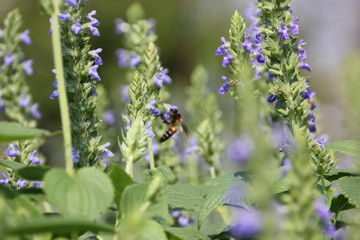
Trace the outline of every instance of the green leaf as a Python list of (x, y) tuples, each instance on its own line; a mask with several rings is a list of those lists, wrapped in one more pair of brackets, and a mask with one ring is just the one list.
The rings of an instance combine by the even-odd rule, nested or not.
[(198, 229), (200, 229), (206, 217), (210, 215), (210, 213), (218, 207), (227, 204), (239, 206), (246, 208), (249, 208), (249, 200), (246, 194), (246, 190), (249, 184), (245, 182), (247, 174), (243, 172), (237, 172), (235, 173), (229, 173), (211, 180), (210, 180), (208, 184), (211, 185), (211, 189), (208, 194), (207, 194), (199, 212), (197, 225)]
[(113, 164), (112, 168), (109, 174), (109, 176), (113, 184), (115, 192), (114, 199), (115, 204), (120, 208), (120, 204), (121, 196), (126, 186), (130, 185), (134, 182), (133, 181), (131, 178), (120, 165), (116, 164)]
[(18, 170), (27, 166), (27, 165), (17, 162), (8, 160), (0, 160), (0, 165), (5, 167), (10, 168), (14, 170)]
[(10, 142), (19, 140), (23, 140), (35, 137), (44, 136), (48, 135), (51, 133), (49, 131), (41, 129), (32, 128), (26, 127), (16, 123), (12, 122), (0, 122), (0, 143), (3, 142)]
[(360, 141), (354, 140), (343, 140), (345, 141), (340, 141), (332, 142), (328, 144), (325, 145), (326, 148), (334, 151), (343, 153), (347, 155), (358, 157), (360, 157)]
[(176, 178), (174, 174), (170, 168), (167, 166), (163, 165), (158, 167), (154, 170), (150, 170), (148, 171), (150, 175), (155, 176), (161, 176), (164, 180), (165, 182), (170, 183), (168, 182), (173, 182)]
[(211, 187), (207, 186), (196, 185), (184, 184), (181, 184), (177, 185), (168, 185), (165, 190), (167, 195), (168, 201), (169, 206), (176, 208), (193, 209), (195, 210), (199, 208), (203, 203), (205, 199), (206, 194), (210, 191)]
[(349, 201), (352, 204), (356, 206), (356, 208), (360, 209), (360, 178), (354, 177), (343, 177), (338, 180), (338, 186), (340, 190)]
[(178, 238), (184, 240), (210, 240), (210, 238), (202, 233), (196, 230), (187, 228), (179, 228), (166, 226), (162, 226), (165, 231)]
[(141, 183), (139, 184), (133, 184), (129, 186), (126, 187), (123, 194), (122, 195), (120, 203), (120, 207), (121, 211), (125, 216), (130, 215), (134, 212), (138, 212), (143, 204), (145, 203), (146, 199), (146, 195), (148, 188), (149, 183)]
[(14, 235), (33, 234), (48, 232), (51, 232), (55, 234), (62, 234), (76, 232), (83, 232), (87, 231), (96, 232), (102, 231), (103, 232), (114, 232), (113, 226), (98, 224), (92, 221), (88, 221), (81, 219), (70, 219), (54, 217), (48, 217), (43, 219), (35, 219), (28, 223), (19, 225), (13, 228), (9, 228), (9, 233)]
[(331, 203), (330, 210), (335, 213), (340, 213), (338, 212), (346, 210), (356, 207), (350, 203), (349, 202), (347, 198), (342, 194), (341, 194), (337, 196), (332, 198)]
[(119, 239), (134, 240), (167, 240), (165, 233), (160, 224), (152, 220), (146, 218), (140, 215), (132, 215), (120, 220), (120, 226)]
[(81, 168), (74, 176), (70, 176), (62, 169), (52, 169), (45, 174), (44, 183), (44, 189), (47, 199), (66, 217), (82, 218), (89, 220), (93, 220), (110, 205), (113, 199), (113, 186), (108, 176), (101, 171), (91, 168)]
[(43, 180), (44, 176), (50, 169), (49, 167), (43, 166), (28, 166), (30, 167), (25, 167), (17, 170), (18, 174), (25, 179), (33, 181), (39, 181)]
[(274, 194), (284, 192), (288, 190), (289, 188), (285, 180), (281, 176), (282, 171), (284, 167), (280, 167), (282, 168), (278, 168), (271, 171), (269, 180), (271, 187), (272, 191)]
[(324, 174), (325, 179), (330, 180), (328, 181), (333, 181), (346, 176), (360, 176), (360, 172), (355, 170), (347, 169), (342, 169), (332, 168), (329, 173), (325, 175)]

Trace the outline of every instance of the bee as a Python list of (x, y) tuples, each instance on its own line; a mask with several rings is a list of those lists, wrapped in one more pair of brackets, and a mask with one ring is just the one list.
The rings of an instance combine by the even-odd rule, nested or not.
[(179, 124), (185, 133), (186, 133), (187, 137), (190, 133), (190, 132), (187, 126), (183, 123), (181, 114), (179, 112), (176, 108), (170, 108), (170, 120), (168, 121), (165, 119), (163, 114), (161, 114), (161, 117), (164, 123), (165, 123), (171, 126), (170, 127), (163, 135), (160, 139), (160, 142), (163, 142), (167, 140), (179, 130)]

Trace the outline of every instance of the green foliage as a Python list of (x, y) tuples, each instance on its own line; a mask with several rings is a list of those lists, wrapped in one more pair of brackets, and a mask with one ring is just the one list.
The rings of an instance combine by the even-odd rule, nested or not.
[(352, 204), (357, 208), (360, 209), (360, 178), (354, 177), (341, 177), (337, 182), (340, 190), (349, 201)]
[(110, 205), (113, 199), (113, 189), (111, 181), (105, 174), (97, 170), (90, 168), (82, 168), (76, 172), (75, 176), (69, 176), (63, 169), (52, 169), (45, 174), (44, 181), (44, 189), (47, 199), (66, 217), (81, 219), (93, 220)]
[(187, 240), (210, 240), (210, 238), (200, 232), (193, 229), (183, 228), (177, 228), (173, 227), (163, 226), (164, 230), (171, 235), (172, 235), (178, 238), (178, 239)]
[(109, 176), (111, 180), (114, 187), (114, 201), (118, 208), (120, 207), (120, 202), (121, 196), (125, 188), (133, 183), (133, 181), (130, 177), (125, 171), (122, 167), (116, 164), (113, 164), (112, 167), (111, 172), (110, 170)]
[(180, 184), (175, 185), (169, 185), (165, 188), (167, 196), (169, 206), (176, 209), (178, 208), (190, 210), (198, 210), (202, 205), (205, 199), (205, 197), (208, 193), (212, 187), (200, 185)]
[(39, 181), (43, 180), (44, 176), (50, 169), (49, 167), (43, 166), (28, 166), (30, 167), (25, 167), (18, 169), (17, 173), (23, 178), (29, 180), (35, 181)]
[(119, 239), (136, 240), (152, 240), (156, 239), (161, 240), (165, 240), (167, 239), (165, 233), (160, 224), (159, 225), (156, 221), (145, 218), (135, 217), (137, 216), (131, 216), (120, 221), (120, 231), (118, 235)]
[(37, 137), (43, 137), (50, 134), (50, 132), (46, 130), (27, 127), (13, 122), (0, 122), (0, 142), (7, 142), (23, 140), (32, 138)]
[(354, 140), (347, 140), (343, 141), (339, 141), (333, 142), (326, 144), (326, 148), (334, 151), (344, 153), (344, 154), (356, 157), (360, 157), (360, 141)]

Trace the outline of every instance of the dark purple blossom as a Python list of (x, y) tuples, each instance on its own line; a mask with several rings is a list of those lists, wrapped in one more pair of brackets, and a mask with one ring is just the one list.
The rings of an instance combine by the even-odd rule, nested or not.
[(67, 11), (68, 10), (64, 10), (63, 13), (59, 14), (59, 18), (64, 22), (68, 22), (66, 21), (68, 20), (72, 17), (71, 16)]
[(260, 32), (257, 32), (255, 35), (254, 39), (254, 43), (257, 44), (261, 44), (263, 41), (263, 37)]
[(141, 63), (141, 59), (139, 55), (134, 52), (131, 52), (130, 67), (134, 67)]
[(331, 220), (332, 215), (329, 209), (325, 204), (325, 199), (322, 197), (320, 197), (315, 203), (315, 209), (320, 219), (320, 221), (324, 228), (325, 233), (328, 237), (332, 237), (334, 233), (336, 230), (334, 226), (332, 225)]
[(296, 16), (295, 18), (294, 16), (294, 18), (290, 24), (290, 28), (292, 29), (292, 34), (294, 35), (298, 35), (300, 33), (299, 30), (299, 25), (296, 23), (299, 19), (300, 18)]
[(310, 72), (312, 72), (312, 70), (311, 66), (307, 63), (303, 61), (301, 61), (299, 67), (300, 65), (300, 68), (304, 69)]
[(222, 84), (218, 92), (218, 94), (224, 95), (223, 94), (227, 93), (231, 85), (230, 86), (231, 80), (225, 76), (222, 76), (222, 80), (223, 80), (226, 82)]
[(273, 73), (269, 73), (268, 76), (269, 79), (273, 81), (277, 80), (276, 79), (275, 75)]
[(290, 37), (288, 33), (289, 29), (286, 27), (284, 21), (282, 24), (281, 22), (280, 30), (279, 28), (278, 32), (283, 40), (286, 40), (290, 38)]
[(16, 185), (20, 188), (22, 188), (26, 186), (27, 185), (27, 181), (21, 178), (17, 180), (19, 181), (16, 182)]
[(224, 43), (216, 50), (215, 55), (226, 55), (223, 58), (222, 66), (224, 67), (228, 67), (230, 65), (233, 58), (233, 57), (228, 49), (227, 49), (230, 45), (230, 43), (223, 37), (221, 37), (221, 41)]
[(250, 40), (250, 36), (248, 35), (245, 40), (242, 44), (242, 46), (248, 53), (252, 53), (253, 51), (253, 45), (254, 45)]
[(10, 66), (15, 60), (15, 58), (9, 51), (4, 58), (4, 62), (6, 66)]
[(310, 107), (311, 110), (313, 110), (317, 107), (315, 103), (315, 100), (316, 92), (313, 92), (310, 88), (309, 86), (308, 88), (306, 88), (302, 95), (302, 96), (304, 99), (308, 99), (309, 102), (311, 106)]
[(51, 94), (49, 98), (52, 99), (57, 99), (59, 96), (59, 92), (57, 88), (56, 90), (54, 90)]
[(79, 162), (80, 154), (75, 148), (72, 148), (72, 160), (74, 163), (78, 163)]
[(36, 156), (36, 155), (38, 151), (39, 150), (35, 150), (31, 153), (30, 157), (30, 161), (33, 162), (31, 163), (37, 165), (42, 163), (42, 160)]
[(153, 81), (157, 87), (161, 88), (163, 86), (164, 82), (168, 84), (170, 84), (172, 81), (172, 79), (167, 75), (169, 71), (167, 68), (166, 68), (161, 71), (161, 72), (157, 74)]
[(232, 160), (242, 166), (246, 165), (246, 164), (250, 159), (252, 155), (255, 148), (255, 146), (253, 140), (249, 137), (245, 136), (241, 136), (241, 137), (234, 139), (229, 145), (227, 149), (227, 152), (231, 160)]
[(150, 108), (150, 113), (155, 115), (159, 115), (162, 113), (153, 105), (156, 104), (156, 100), (152, 100), (148, 105), (148, 108)]
[(114, 125), (115, 123), (116, 117), (115, 119), (115, 114), (114, 110), (108, 110), (103, 114), (103, 118), (106, 123), (110, 125)]
[(119, 89), (121, 97), (123, 102), (126, 103), (130, 102), (128, 91), (129, 90), (129, 86), (127, 85), (120, 85)]
[(36, 103), (32, 105), (30, 110), (32, 115), (35, 119), (41, 119), (42, 117), (42, 115), (40, 111), (39, 110), (39, 103)]
[(267, 100), (269, 103), (272, 103), (276, 101), (277, 100), (276, 95), (272, 94), (270, 94)]
[(101, 57), (100, 58), (99, 53), (103, 52), (102, 51), (102, 48), (98, 48), (98, 49), (91, 51), (90, 53), (94, 58), (95, 64), (98, 65), (103, 65), (103, 61)]
[(261, 213), (256, 210), (252, 210), (250, 211), (245, 209), (241, 209), (235, 214), (234, 221), (234, 225), (230, 230), (231, 234), (235, 237), (237, 238), (248, 237), (254, 237), (258, 235), (263, 228), (263, 217)]
[(308, 121), (309, 127), (309, 131), (313, 133), (317, 131), (316, 126), (315, 117), (311, 111), (309, 111)]
[(73, 7), (77, 7), (78, 5), (77, 0), (66, 0), (67, 3)]
[(22, 40), (24, 44), (29, 45), (31, 45), (31, 39), (29, 35), (30, 31), (29, 29), (28, 29), (24, 31), (21, 36), (21, 40)]
[(103, 150), (105, 152), (106, 156), (110, 158), (116, 156), (108, 149), (106, 148), (109, 147), (111, 144), (108, 142), (106, 143), (100, 147), (102, 151)]
[(148, 123), (145, 128), (145, 130), (146, 130), (148, 134), (148, 138), (152, 138), (156, 136), (155, 135), (153, 131), (152, 130), (152, 123)]
[(74, 25), (73, 24), (71, 28), (72, 30), (76, 35), (80, 33), (79, 32), (83, 30), (80, 19), (77, 19)]
[(88, 74), (91, 78), (96, 80), (98, 81), (102, 80), (101, 79), (97, 71), (97, 70), (99, 66), (100, 65), (95, 65), (93, 66), (89, 69), (89, 70)]
[(125, 23), (123, 19), (119, 18), (118, 17), (115, 21), (115, 32), (117, 35), (121, 35), (128, 31), (129, 29), (129, 24)]
[(28, 95), (29, 94), (24, 93), (23, 95), (22, 93), (20, 100), (20, 104), (23, 108), (27, 108), (31, 103), (31, 101)]
[(256, 55), (256, 59), (258, 62), (258, 63), (262, 64), (266, 63), (266, 60), (263, 54), (263, 53), (260, 52), (262, 49), (261, 45), (257, 45), (259, 46), (254, 50), (254, 54)]
[(2, 179), (0, 179), (0, 184), (8, 184), (9, 180), (8, 175), (5, 173), (1, 173), (2, 177)]
[(7, 149), (5, 151), (5, 155), (9, 156), (10, 157), (14, 157), (19, 156), (21, 155), (20, 151), (18, 147), (18, 144), (9, 144)]
[(31, 59), (24, 61), (23, 66), (23, 68), (26, 74), (29, 75), (33, 75), (33, 70), (32, 66), (33, 64), (33, 60)]

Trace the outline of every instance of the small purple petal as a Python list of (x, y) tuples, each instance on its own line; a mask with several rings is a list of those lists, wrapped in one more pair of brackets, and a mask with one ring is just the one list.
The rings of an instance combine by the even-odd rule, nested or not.
[(72, 30), (76, 35), (80, 33), (79, 32), (83, 30), (80, 19), (77, 19), (74, 25), (73, 24), (71, 28)]
[(38, 150), (35, 150), (31, 153), (30, 160), (32, 163), (33, 164), (37, 165), (42, 163), (42, 160), (36, 156), (35, 155), (37, 154)]
[(32, 66), (33, 64), (33, 60), (31, 59), (24, 61), (23, 66), (23, 68), (26, 74), (29, 75), (33, 75), (33, 70)]
[(65, 10), (64, 9), (63, 13), (59, 14), (59, 17), (63, 22), (67, 22), (67, 19), (68, 21), (71, 17), (71, 15)]
[(30, 31), (30, 29), (29, 31), (28, 29), (24, 31), (21, 36), (21, 40), (25, 43), (23, 44), (30, 45), (31, 45), (31, 39), (29, 35)]
[(41, 119), (42, 117), (42, 115), (39, 110), (39, 103), (36, 103), (31, 106), (31, 110), (32, 116), (36, 119)]
[(80, 155), (78, 151), (74, 148), (72, 148), (72, 160), (74, 163), (78, 163), (79, 161)]
[(89, 70), (88, 74), (91, 78), (96, 80), (98, 81), (102, 80), (101, 79), (97, 71), (97, 70), (99, 66), (100, 65), (95, 65), (93, 66), (89, 69)]
[(67, 3), (73, 7), (77, 7), (78, 5), (77, 1), (75, 0), (66, 0)]

